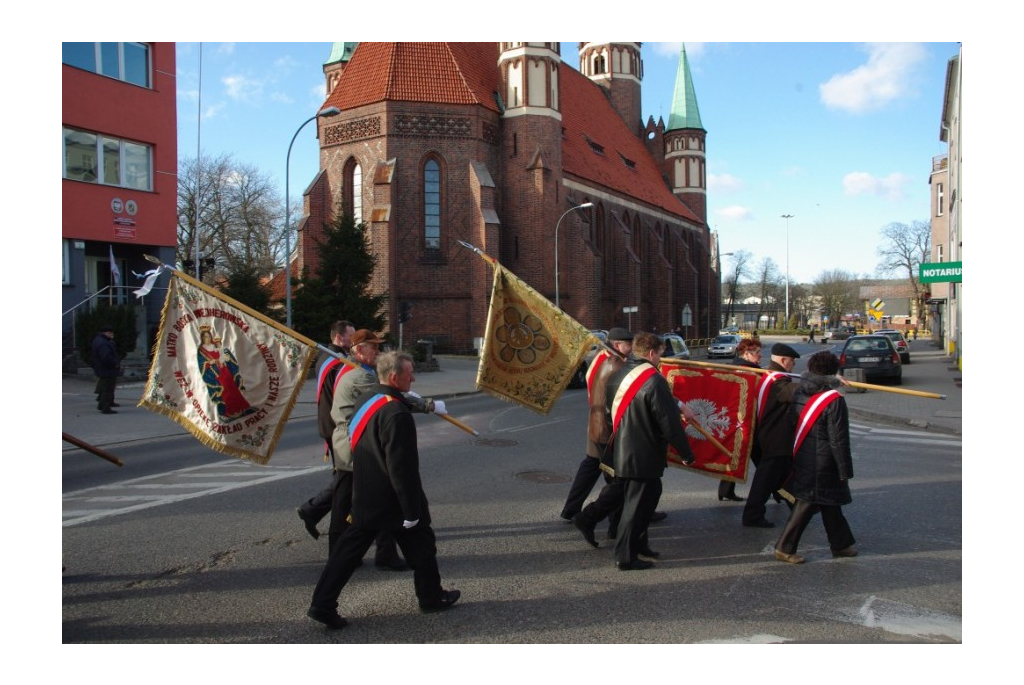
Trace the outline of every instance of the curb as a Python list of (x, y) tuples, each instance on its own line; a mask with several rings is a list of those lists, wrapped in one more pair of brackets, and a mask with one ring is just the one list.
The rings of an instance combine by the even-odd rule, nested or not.
[(931, 423), (926, 420), (918, 419), (909, 419), (870, 411), (851, 407), (848, 406), (848, 411), (851, 416), (855, 416), (859, 418), (889, 425), (902, 426), (906, 426), (914, 428), (927, 430), (931, 432), (940, 433), (951, 435), (962, 436), (962, 431), (958, 429)]

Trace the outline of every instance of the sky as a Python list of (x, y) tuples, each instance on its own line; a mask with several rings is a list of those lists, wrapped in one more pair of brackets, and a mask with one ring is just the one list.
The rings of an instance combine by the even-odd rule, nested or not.
[[(685, 44), (702, 121), (707, 132), (708, 222), (718, 234), (722, 254), (748, 251), (755, 268), (767, 257), (774, 261), (783, 280), (788, 269), (790, 283), (811, 283), (825, 270), (842, 269), (859, 276), (876, 276), (881, 229), (890, 222), (929, 221), (929, 176), (933, 157), (946, 151), (939, 137), (947, 61), (959, 52), (959, 43), (698, 43)], [(178, 43), (177, 60), (179, 159), (195, 158), (200, 148), (203, 156), (232, 155), (236, 161), (257, 166), (278, 184), (283, 197), (289, 144), (301, 125), (319, 110), (325, 98), (322, 64), (330, 54), (331, 43), (203, 43)], [(669, 118), (681, 43), (645, 42), (641, 50), (644, 65), (642, 117)], [(312, 122), (300, 130), (292, 148), (287, 179), (294, 207), (319, 168), (315, 128)], [(578, 69), (577, 42), (562, 43), (562, 59)], [(723, 271), (730, 272), (731, 258), (723, 256)]]

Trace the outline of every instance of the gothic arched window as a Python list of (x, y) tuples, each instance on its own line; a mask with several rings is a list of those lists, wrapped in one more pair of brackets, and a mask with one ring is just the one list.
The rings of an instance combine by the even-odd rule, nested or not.
[(424, 190), (423, 200), (424, 216), (424, 246), (426, 250), (439, 250), (441, 245), (441, 197), (442, 189), (440, 165), (436, 159), (430, 158), (425, 163), (423, 168)]
[(355, 158), (351, 158), (345, 165), (343, 177), (343, 201), (345, 211), (352, 215), (357, 224), (362, 221), (362, 198), (361, 175), (361, 168)]

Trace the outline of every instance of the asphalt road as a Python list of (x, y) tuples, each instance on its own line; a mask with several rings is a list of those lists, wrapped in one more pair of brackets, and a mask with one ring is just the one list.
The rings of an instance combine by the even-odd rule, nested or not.
[[(342, 594), (340, 612), (351, 620), (347, 629), (330, 633), (303, 615), (326, 554), (326, 535), (313, 542), (294, 513), (295, 506), (328, 483), (311, 419), (290, 422), (271, 466), (260, 467), (213, 453), (186, 435), (131, 443), (132, 475), (93, 457), (76, 460), (65, 454), (62, 617), (63, 643), (268, 643), (539, 644), (956, 643), (962, 640), (962, 438), (855, 420), (853, 502), (846, 510), (862, 554), (854, 559), (831, 559), (820, 520), (812, 523), (800, 547), (809, 562), (795, 567), (775, 561), (770, 553), (779, 530), (741, 528), (740, 505), (716, 501), (716, 480), (678, 469), (667, 471), (661, 507), (670, 517), (652, 528), (652, 546), (663, 554), (653, 570), (624, 573), (614, 568), (608, 540), (594, 551), (557, 515), (583, 451), (584, 391), (568, 391), (547, 417), (483, 396), (449, 400), (449, 412), (481, 432), (476, 439), (431, 416), (418, 416), (423, 477), (438, 538), (440, 568), (445, 586), (462, 590), (463, 598), (450, 612), (423, 616), (416, 611), (411, 576), (362, 567)], [(781, 527), (788, 513), (784, 505), (769, 504), (769, 517)]]

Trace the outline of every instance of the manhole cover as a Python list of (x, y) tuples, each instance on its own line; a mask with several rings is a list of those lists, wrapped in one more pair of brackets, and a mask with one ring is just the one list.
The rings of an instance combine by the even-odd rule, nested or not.
[(518, 442), (514, 440), (490, 438), (477, 440), (475, 444), (480, 446), (497, 447), (510, 447), (518, 445)]
[(515, 478), (534, 483), (562, 483), (569, 482), (571, 478), (563, 474), (545, 471), (528, 471), (515, 474)]

